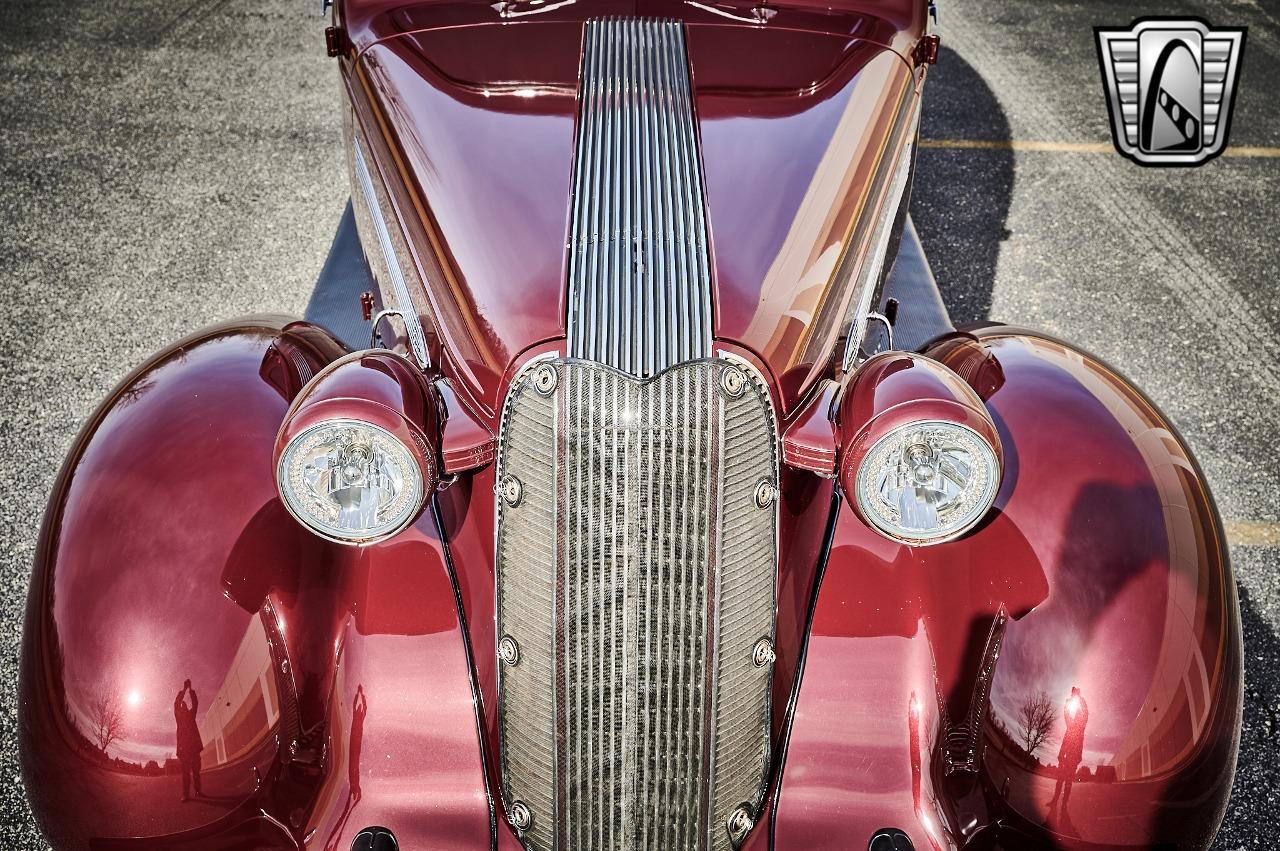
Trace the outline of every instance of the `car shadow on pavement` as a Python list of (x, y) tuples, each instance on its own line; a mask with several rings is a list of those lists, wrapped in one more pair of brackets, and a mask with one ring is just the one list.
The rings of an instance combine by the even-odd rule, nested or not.
[(1212, 847), (1217, 851), (1232, 851), (1236, 849), (1274, 847), (1275, 793), (1280, 784), (1280, 681), (1268, 673), (1280, 657), (1280, 636), (1260, 611), (1247, 589), (1241, 587), (1239, 591), (1241, 616), (1245, 651), (1245, 689), (1239, 758), (1232, 795), (1222, 827)]
[(947, 148), (930, 146), (938, 141), (959, 140), (999, 143), (1010, 140), (1010, 127), (1003, 109), (991, 88), (971, 65), (944, 44), (925, 88), (916, 176), (912, 188), (911, 213), (953, 324), (958, 325), (988, 319), (1000, 249), (1008, 234), (1006, 227), (1014, 179), (1014, 154), (1010, 148)]

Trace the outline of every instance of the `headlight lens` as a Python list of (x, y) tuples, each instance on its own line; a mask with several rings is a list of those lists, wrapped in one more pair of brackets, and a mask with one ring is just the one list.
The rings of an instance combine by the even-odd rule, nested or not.
[(1001, 473), (995, 451), (976, 431), (956, 423), (941, 421), (917, 421), (898, 427), (875, 443), (859, 465), (856, 481), (856, 496), (862, 515), (886, 536), (918, 546), (954, 539), (977, 523), (988, 512), (998, 489)]
[(320, 536), (346, 543), (367, 543), (394, 535), (411, 522), (422, 506), (424, 491), (421, 472), (410, 451), (396, 437), (381, 427), (355, 419), (332, 419), (315, 423), (296, 435), (282, 452), (277, 473), (280, 494), (291, 513)]

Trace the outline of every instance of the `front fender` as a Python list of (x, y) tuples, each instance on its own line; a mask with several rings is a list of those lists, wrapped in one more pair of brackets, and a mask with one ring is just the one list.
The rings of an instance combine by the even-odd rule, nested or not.
[[(924, 350), (969, 381), (991, 412), (1005, 450), (1005, 476), (991, 515), (968, 536), (939, 546), (911, 549), (886, 541), (842, 507), (817, 600), (774, 816), (775, 847), (858, 847), (880, 828), (899, 827), (921, 848), (1208, 848), (1224, 812), (1233, 774), (1241, 706), (1242, 633), (1222, 527), (1201, 473), (1176, 431), (1145, 397), (1099, 360), (1044, 335), (990, 326), (943, 338)], [(1077, 689), (1071, 734), (1064, 718), (1073, 687)]]
[[(29, 597), (21, 661), (20, 740), (24, 781), (39, 825), (56, 849), (230, 849), (349, 847), (357, 830), (383, 823), (434, 847), (486, 847), (492, 832), (463, 637), (443, 544), (430, 511), (394, 540), (372, 547), (347, 547), (317, 539), (289, 516), (277, 496), (272, 461), (276, 434), (291, 402), (313, 376), (347, 350), (315, 325), (268, 318), (234, 321), (202, 331), (162, 351), (133, 373), (108, 397), (77, 438), (54, 489), (38, 546)], [(183, 776), (198, 753), (201, 794), (184, 803)], [(195, 737), (177, 718), (193, 703), (187, 679), (197, 698)]]

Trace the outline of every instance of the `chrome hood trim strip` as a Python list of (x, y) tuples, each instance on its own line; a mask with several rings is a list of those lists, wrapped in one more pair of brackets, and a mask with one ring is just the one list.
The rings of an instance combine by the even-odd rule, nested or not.
[(392, 306), (405, 322), (411, 351), (421, 367), (426, 368), (431, 366), (424, 332), (410, 295), (408, 286), (398, 259), (392, 239), (358, 135), (353, 135), (351, 145), (355, 173), (376, 232), (378, 242), (393, 290), (395, 302)]
[(711, 356), (711, 284), (704, 191), (684, 30), (680, 22), (645, 19), (606, 19), (588, 21), (585, 31), (574, 182), (568, 282), (568, 356), (599, 362), (638, 377), (650, 377), (675, 364)]

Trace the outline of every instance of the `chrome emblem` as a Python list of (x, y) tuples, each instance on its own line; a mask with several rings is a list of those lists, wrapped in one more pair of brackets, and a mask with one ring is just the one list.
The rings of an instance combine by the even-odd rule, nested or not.
[(1220, 154), (1227, 143), (1234, 92), (1238, 82), (1240, 58), (1246, 34), (1246, 28), (1213, 28), (1198, 19), (1143, 18), (1127, 28), (1095, 27), (1098, 55), (1110, 111), (1114, 144), (1121, 154), (1142, 165), (1199, 165)]

